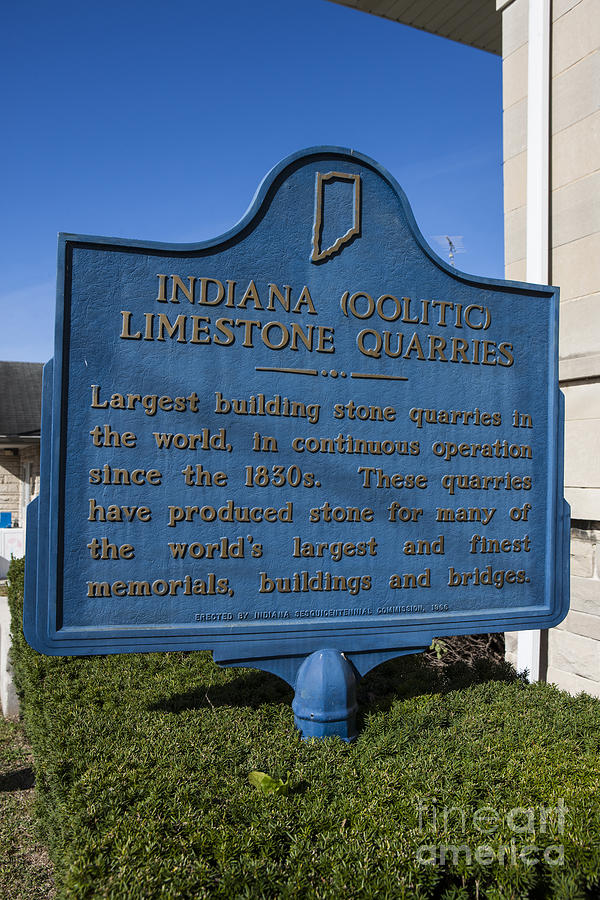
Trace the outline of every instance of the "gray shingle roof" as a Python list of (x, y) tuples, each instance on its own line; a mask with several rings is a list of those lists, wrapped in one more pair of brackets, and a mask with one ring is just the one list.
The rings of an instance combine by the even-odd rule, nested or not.
[(0, 361), (0, 435), (21, 436), (38, 435), (40, 431), (41, 409), (42, 363)]

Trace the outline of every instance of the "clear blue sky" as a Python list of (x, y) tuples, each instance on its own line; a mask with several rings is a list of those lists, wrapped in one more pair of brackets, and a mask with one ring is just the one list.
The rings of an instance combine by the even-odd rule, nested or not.
[(456, 256), (457, 268), (476, 274), (503, 277), (500, 58), (323, 0), (171, 0), (109, 0), (49, 2), (9, 3), (3, 8), (3, 50), (1, 58), (3, 140), (0, 144), (3, 201), (0, 359), (45, 360), (52, 356), (57, 231), (172, 242), (202, 240), (226, 231), (242, 216), (264, 174), (285, 155), (314, 144), (334, 144), (361, 150), (388, 168), (404, 188), (423, 234), (440, 254), (434, 235), (463, 235), (465, 252)]

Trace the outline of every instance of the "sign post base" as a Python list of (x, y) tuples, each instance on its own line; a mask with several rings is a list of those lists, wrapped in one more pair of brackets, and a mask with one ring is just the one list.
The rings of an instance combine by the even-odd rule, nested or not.
[(305, 660), (299, 669), (295, 687), (295, 695), (292, 706), (295, 714), (295, 724), (303, 740), (314, 738), (320, 739), (337, 736), (349, 743), (357, 737), (356, 716), (358, 706), (356, 698), (357, 671), (344, 654), (334, 649), (324, 649), (312, 653)]

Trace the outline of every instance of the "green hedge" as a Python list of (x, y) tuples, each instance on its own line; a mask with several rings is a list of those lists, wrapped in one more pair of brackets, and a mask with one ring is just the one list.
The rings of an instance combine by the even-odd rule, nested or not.
[[(388, 663), (371, 673), (362, 684), (364, 727), (358, 740), (350, 747), (337, 740), (304, 745), (294, 732), (290, 689), (274, 676), (249, 670), (220, 670), (206, 653), (174, 653), (62, 659), (42, 657), (27, 647), (16, 628), (14, 662), (26, 726), (35, 754), (40, 825), (56, 865), (59, 897), (72, 898), (342, 898), (573, 898), (598, 896), (600, 881), (600, 702), (585, 695), (573, 698), (548, 685), (527, 685), (506, 666), (455, 667), (448, 675), (418, 656)], [(289, 795), (263, 795), (248, 782), (248, 772), (256, 769), (291, 779)], [(14, 621), (21, 621), (22, 567), (12, 563), (10, 599)], [(562, 797), (567, 809), (563, 829), (555, 815), (540, 829), (540, 807), (557, 807)], [(448, 847), (446, 864), (439, 866), (440, 847)], [(497, 854), (502, 845), (508, 848), (499, 863)]]

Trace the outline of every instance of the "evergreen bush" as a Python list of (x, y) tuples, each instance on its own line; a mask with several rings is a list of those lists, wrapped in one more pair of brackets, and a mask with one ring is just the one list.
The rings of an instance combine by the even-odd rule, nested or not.
[[(307, 745), (294, 732), (290, 688), (272, 675), (250, 670), (217, 668), (208, 653), (159, 653), (80, 658), (45, 658), (29, 648), (15, 625), (13, 661), (26, 727), (35, 754), (38, 818), (55, 864), (59, 897), (147, 900), (154, 898), (490, 898), (592, 898), (600, 894), (600, 701), (583, 694), (574, 698), (547, 684), (529, 685), (508, 666), (482, 662), (439, 669), (422, 656), (398, 659), (375, 669), (361, 684), (363, 719), (361, 734), (352, 746), (335, 739)], [(10, 597), (14, 624), (22, 618), (22, 562), (12, 563)], [(255, 770), (283, 780), (286, 791), (261, 792), (247, 778)], [(565, 807), (563, 824), (555, 810)]]

